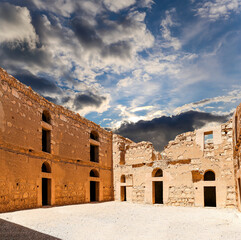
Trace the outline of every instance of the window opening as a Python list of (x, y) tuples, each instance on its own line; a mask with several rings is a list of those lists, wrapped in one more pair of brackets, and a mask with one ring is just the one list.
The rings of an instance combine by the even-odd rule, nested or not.
[(90, 161), (95, 162), (99, 162), (99, 147), (91, 144), (90, 147)]
[(50, 133), (52, 133), (48, 130), (42, 129), (42, 151), (50, 153), (51, 147)]
[(93, 131), (90, 133), (90, 138), (96, 141), (99, 141), (99, 136), (97, 132)]
[(99, 177), (99, 174), (97, 170), (93, 169), (90, 171), (90, 177)]
[(212, 171), (207, 171), (204, 175), (204, 181), (214, 181), (215, 179), (215, 173)]
[(42, 114), (42, 121), (43, 121), (50, 124), (51, 119), (50, 114), (48, 111), (44, 110)]

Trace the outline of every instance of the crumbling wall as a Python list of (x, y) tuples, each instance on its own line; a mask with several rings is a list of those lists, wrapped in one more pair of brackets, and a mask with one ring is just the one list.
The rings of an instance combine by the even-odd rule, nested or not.
[[(236, 206), (233, 162), (232, 151), (232, 120), (224, 124), (181, 134), (177, 136), (173, 141), (170, 141), (163, 151), (159, 153), (155, 151), (151, 143), (147, 142), (135, 143), (116, 135), (113, 136), (113, 147), (114, 149), (126, 140), (125, 145), (125, 164), (119, 164), (117, 158), (118, 154), (114, 151), (113, 156), (115, 160), (114, 171), (115, 200), (121, 200), (121, 195), (120, 188), (126, 185), (127, 193), (127, 201), (146, 203), (155, 203), (155, 182), (163, 182), (163, 203), (167, 205), (182, 206), (204, 206), (204, 187), (214, 186), (216, 190), (216, 203), (218, 207), (232, 207)], [(204, 181), (204, 176), (205, 172), (210, 170), (215, 173), (215, 181)], [(120, 183), (120, 179), (121, 175), (132, 175), (132, 183)], [(157, 169), (163, 170), (163, 176), (156, 177), (153, 175)], [(213, 138), (205, 142), (205, 133), (212, 133)]]
[[(41, 199), (42, 183), (42, 178), (46, 178), (51, 179), (51, 205), (58, 205), (88, 202), (90, 201), (90, 180), (99, 182), (99, 201), (113, 200), (113, 194), (112, 133), (103, 129), (98, 125), (90, 121), (71, 111), (50, 102), (40, 96), (29, 87), (25, 86), (13, 77), (8, 75), (6, 71), (0, 68), (0, 180), (0, 212), (26, 208), (38, 207), (42, 205)], [(50, 132), (50, 153), (42, 151), (42, 129), (47, 128)], [(99, 146), (99, 162), (90, 162), (90, 145), (93, 142)], [(51, 173), (41, 173), (41, 167), (44, 162), (48, 162), (51, 167)], [(50, 123), (42, 122), (42, 115), (44, 110), (48, 112), (51, 118)], [(91, 131), (96, 131), (99, 136), (99, 142), (89, 138)], [(96, 169), (99, 173), (99, 178), (91, 178), (89, 175), (91, 169)]]
[[(216, 187), (217, 199), (217, 206), (222, 207), (231, 207), (236, 206), (235, 193), (234, 173), (232, 151), (232, 120), (228, 122), (218, 126), (201, 129), (193, 132), (184, 133), (176, 137), (175, 140), (170, 142), (162, 153), (165, 159), (169, 159), (169, 172), (173, 175), (174, 173), (181, 176), (182, 180), (173, 185), (177, 187), (178, 185), (178, 190), (175, 195), (176, 197), (176, 202), (173, 196), (168, 198), (167, 205), (178, 205), (178, 202), (185, 202), (187, 201), (188, 205), (193, 204), (197, 206), (203, 206), (203, 189), (205, 185), (209, 186), (207, 182), (203, 181), (203, 176), (206, 171), (211, 170), (215, 172), (216, 178), (214, 182), (211, 185)], [(193, 195), (190, 200), (183, 201), (181, 200), (185, 192), (185, 188), (191, 189)], [(213, 133), (213, 140), (205, 145), (204, 138), (205, 132), (211, 132)], [(181, 161), (180, 160), (186, 160), (186, 166), (183, 161), (178, 165), (170, 163)], [(191, 172), (191, 177), (186, 175)], [(191, 199), (195, 196), (195, 202)], [(189, 184), (184, 184), (184, 181)]]
[[(126, 197), (127, 201), (142, 203), (146, 202), (145, 201), (145, 180), (148, 175), (148, 170), (153, 164), (154, 159), (157, 161), (161, 159), (161, 155), (154, 149), (153, 145), (149, 142), (145, 142), (135, 143), (132, 141), (116, 134), (113, 134), (113, 146), (114, 178), (114, 195), (116, 200), (121, 200), (121, 187), (126, 187)], [(121, 183), (121, 176), (123, 175), (127, 178), (125, 183)], [(124, 162), (123, 159), (123, 155), (124, 153)]]

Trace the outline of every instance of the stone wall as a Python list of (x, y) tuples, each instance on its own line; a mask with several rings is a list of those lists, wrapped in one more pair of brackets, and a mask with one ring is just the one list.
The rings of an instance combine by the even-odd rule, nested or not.
[(238, 205), (239, 210), (241, 211), (241, 168), (240, 170), (241, 162), (241, 103), (236, 109), (236, 110), (233, 116), (233, 143), (234, 167), (235, 171), (236, 191), (236, 197)]
[[(163, 184), (163, 203), (167, 205), (182, 206), (204, 206), (204, 192), (206, 187), (215, 187), (216, 195), (216, 203), (217, 207), (232, 207), (236, 206), (235, 189), (232, 142), (232, 120), (224, 124), (217, 126), (185, 133), (178, 135), (174, 140), (169, 142), (165, 149), (160, 153), (156, 152), (150, 142), (135, 143), (117, 135), (113, 135), (114, 180), (115, 200), (124, 200), (122, 187), (126, 188), (126, 200), (132, 202), (153, 203), (157, 202), (155, 189), (158, 182)], [(215, 181), (204, 181), (204, 175), (206, 171), (211, 171), (215, 173)], [(125, 150), (125, 163), (120, 164), (120, 147), (121, 143)], [(123, 175), (132, 177), (132, 181), (121, 183), (120, 180)], [(157, 177), (153, 176), (157, 169), (163, 170), (163, 175)], [(206, 134), (211, 134), (212, 138), (205, 141)]]
[[(2, 69), (0, 69), (0, 181), (0, 212), (42, 206), (42, 178), (50, 179), (51, 183), (51, 205), (60, 205), (87, 202), (90, 202), (90, 181), (94, 181), (99, 182), (99, 200), (104, 201), (113, 200), (113, 184), (112, 141), (112, 133), (103, 129), (98, 125), (60, 106), (53, 104), (37, 94), (30, 87), (26, 87), (13, 77), (9, 75)], [(50, 153), (42, 151), (42, 129), (47, 129), (50, 133)], [(90, 162), (90, 144), (98, 145), (99, 151), (99, 162)], [(41, 171), (41, 166), (46, 161), (51, 167), (51, 173), (46, 173)], [(42, 120), (43, 111), (47, 111), (50, 115), (51, 119), (49, 124)], [(97, 141), (89, 138), (92, 131), (98, 132), (99, 140)], [(93, 168), (99, 172), (99, 177), (90, 177), (90, 172)]]

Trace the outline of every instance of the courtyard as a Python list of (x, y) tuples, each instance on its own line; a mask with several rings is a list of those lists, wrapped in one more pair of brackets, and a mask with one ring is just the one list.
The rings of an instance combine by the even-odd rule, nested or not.
[(201, 208), (191, 207), (171, 207), (160, 205), (151, 205), (135, 204), (124, 202), (107, 202), (105, 203), (97, 203), (35, 209), (4, 213), (0, 214), (0, 239), (53, 239), (76, 240), (84, 239), (87, 240), (122, 240), (141, 239), (146, 240), (151, 239), (180, 240), (194, 239), (205, 240), (241, 240), (241, 213), (234, 209)]

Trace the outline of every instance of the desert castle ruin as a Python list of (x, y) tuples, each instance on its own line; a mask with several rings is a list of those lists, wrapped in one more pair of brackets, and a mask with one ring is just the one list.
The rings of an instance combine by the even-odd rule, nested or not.
[(51, 206), (115, 200), (151, 204), (160, 204), (176, 206), (197, 206), (201, 207), (210, 206), (223, 208), (227, 207), (240, 208), (241, 174), (240, 168), (241, 142), (241, 130), (240, 126), (241, 118), (241, 105), (238, 106), (232, 118), (228, 122), (218, 126), (181, 134), (168, 144), (162, 152), (156, 152), (151, 142), (144, 142), (136, 143), (128, 139), (105, 130), (98, 125), (69, 110), (50, 102), (11, 76), (4, 70), (0, 68), (0, 208), (0, 212), (39, 207), (47, 205)]

